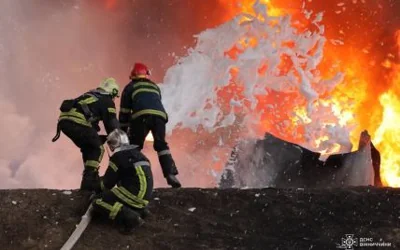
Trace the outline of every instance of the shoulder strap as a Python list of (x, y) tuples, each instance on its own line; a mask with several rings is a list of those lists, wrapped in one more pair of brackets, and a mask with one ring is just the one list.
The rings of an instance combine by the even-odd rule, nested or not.
[(89, 97), (79, 101), (78, 103), (81, 107), (83, 111), (86, 118), (87, 118), (89, 122), (94, 122), (96, 119), (93, 114), (88, 105), (92, 103), (97, 102), (100, 96), (96, 95), (96, 93), (92, 91), (89, 91), (82, 95), (85, 96), (89, 96)]

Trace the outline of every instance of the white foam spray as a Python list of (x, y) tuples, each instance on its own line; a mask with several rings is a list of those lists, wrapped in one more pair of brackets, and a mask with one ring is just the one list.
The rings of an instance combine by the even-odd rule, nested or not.
[[(335, 150), (339, 152), (349, 152), (352, 146), (349, 139), (350, 128), (339, 119), (340, 111), (334, 112), (333, 104), (320, 99), (320, 95), (332, 89), (343, 80), (343, 74), (339, 72), (331, 78), (325, 80), (317, 69), (322, 60), (325, 41), (324, 27), (321, 23), (322, 14), (309, 15), (314, 31), (307, 30), (303, 32), (293, 26), (289, 15), (277, 17), (267, 16), (266, 6), (257, 2), (254, 6), (254, 14), (240, 14), (233, 19), (217, 27), (206, 30), (199, 34), (196, 46), (188, 51), (188, 55), (182, 58), (167, 71), (162, 89), (165, 106), (170, 115), (167, 132), (171, 134), (175, 128), (188, 128), (194, 131), (203, 130), (221, 135), (232, 127), (242, 127), (240, 136), (262, 136), (265, 131), (255, 130), (263, 122), (262, 117), (263, 112), (270, 112), (268, 123), (277, 131), (276, 137), (288, 138), (287, 132), (292, 133), (289, 138), (297, 139), (297, 143), (312, 150), (329, 153)], [(242, 90), (235, 92), (235, 88), (229, 90), (231, 97), (228, 108), (218, 95), (218, 91), (232, 85), (232, 82)], [(291, 62), (283, 75), (281, 68), (283, 58), (287, 58)], [(289, 126), (305, 128), (303, 134), (296, 134), (297, 130), (288, 130)], [(209, 152), (219, 151), (220, 145), (209, 145)], [(232, 57), (226, 53), (236, 46), (238, 52)], [(295, 112), (299, 107), (305, 109), (302, 116)], [(264, 106), (259, 106), (262, 98), (269, 100)], [(282, 106), (288, 119), (282, 121)], [(222, 164), (229, 158), (225, 152)], [(229, 148), (233, 146), (234, 142), (229, 145), (222, 145)], [(265, 72), (259, 72), (263, 67)], [(237, 71), (237, 76), (231, 73)]]

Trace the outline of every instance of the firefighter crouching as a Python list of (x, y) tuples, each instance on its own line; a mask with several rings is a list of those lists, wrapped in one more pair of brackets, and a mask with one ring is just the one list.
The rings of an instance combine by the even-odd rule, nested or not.
[(84, 165), (84, 169), (80, 189), (82, 190), (95, 191), (98, 185), (99, 181), (98, 169), (104, 153), (104, 141), (98, 133), (100, 131), (99, 122), (101, 119), (103, 121), (107, 134), (119, 127), (119, 122), (116, 117), (116, 110), (114, 100), (118, 96), (119, 90), (119, 86), (114, 78), (107, 78), (102, 82), (98, 88), (87, 92), (75, 99), (65, 100), (60, 107), (61, 113), (58, 120), (57, 129), (57, 134), (52, 141), (55, 142), (60, 136), (60, 130), (73, 141), (73, 142), (81, 151)]
[(149, 79), (150, 72), (145, 64), (135, 63), (130, 76), (131, 82), (122, 90), (119, 119), (122, 128), (126, 133), (129, 129), (130, 143), (138, 146), (140, 150), (143, 148), (144, 142), (147, 135), (151, 130), (154, 140), (153, 148), (158, 154), (158, 158), (162, 169), (163, 175), (166, 179), (168, 184), (174, 188), (178, 188), (182, 186), (176, 176), (178, 173), (175, 163), (170, 151), (168, 144), (165, 139), (166, 135), (166, 124), (168, 121), (168, 116), (163, 106), (161, 99), (161, 93), (160, 89), (154, 82)]
[(109, 165), (100, 183), (102, 192), (93, 200), (94, 217), (95, 215), (107, 218), (116, 223), (121, 228), (121, 232), (126, 233), (132, 232), (134, 227), (141, 225), (144, 219), (149, 213), (146, 208), (153, 192), (153, 180), (150, 162), (140, 151), (136, 145), (130, 145), (128, 137), (126, 133), (119, 129), (115, 129), (107, 138), (107, 143), (113, 153), (110, 158)]

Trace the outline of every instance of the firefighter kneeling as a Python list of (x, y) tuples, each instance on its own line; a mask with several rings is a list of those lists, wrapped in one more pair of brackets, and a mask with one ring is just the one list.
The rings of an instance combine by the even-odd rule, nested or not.
[(103, 217), (107, 217), (121, 227), (123, 233), (131, 233), (134, 227), (139, 226), (143, 223), (143, 219), (149, 214), (147, 207), (153, 191), (153, 180), (150, 162), (140, 151), (135, 145), (130, 145), (128, 137), (126, 133), (119, 129), (115, 129), (107, 138), (107, 142), (113, 154), (110, 158), (109, 165), (100, 183), (102, 192), (93, 200), (94, 216), (99, 215)]

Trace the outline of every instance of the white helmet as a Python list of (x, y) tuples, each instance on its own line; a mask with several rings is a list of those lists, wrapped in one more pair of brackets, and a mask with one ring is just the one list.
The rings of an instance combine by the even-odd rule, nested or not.
[(103, 90), (112, 96), (113, 98), (118, 97), (119, 97), (119, 86), (116, 80), (115, 79), (110, 77), (103, 80), (100, 84), (99, 88)]
[(107, 137), (107, 142), (111, 150), (113, 151), (117, 148), (121, 147), (123, 145), (129, 145), (129, 140), (128, 136), (123, 130), (119, 129), (114, 129)]

